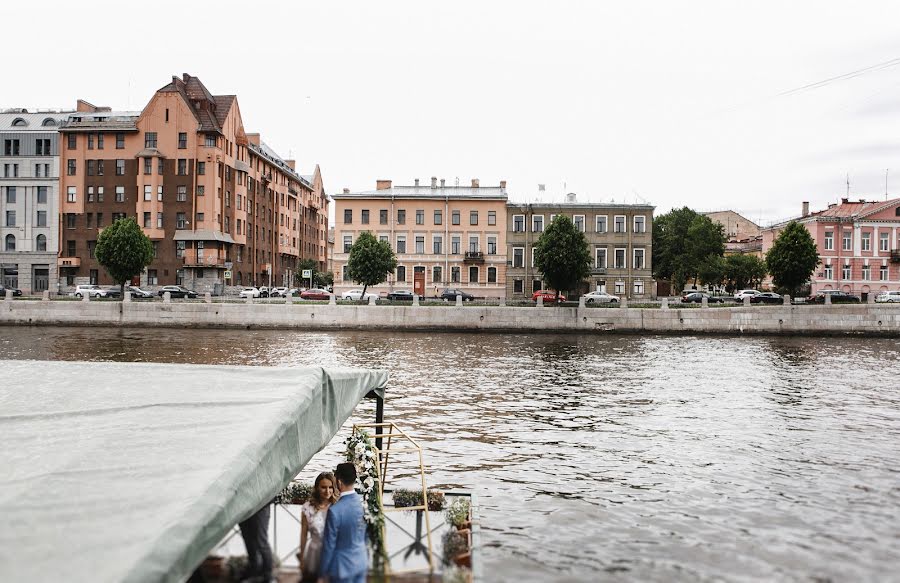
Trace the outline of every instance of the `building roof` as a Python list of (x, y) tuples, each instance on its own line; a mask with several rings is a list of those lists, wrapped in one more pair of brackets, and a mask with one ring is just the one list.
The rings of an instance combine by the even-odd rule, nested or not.
[(821, 220), (826, 221), (851, 221), (864, 218), (900, 204), (900, 198), (891, 199), (886, 201), (867, 201), (863, 199), (852, 201), (844, 197), (839, 204), (833, 204), (823, 210), (811, 213), (805, 216), (799, 216), (777, 222), (769, 226), (764, 230), (780, 228), (792, 221), (804, 223)]
[(310, 188), (312, 187), (310, 182), (300, 175), (294, 170), (270, 147), (266, 143), (261, 141), (258, 146), (251, 143), (248, 146), (249, 150), (261, 156), (280, 168), (284, 173), (289, 175), (299, 182)]
[(392, 198), (415, 199), (490, 199), (507, 200), (506, 188), (497, 187), (444, 186), (433, 187), (426, 185), (422, 186), (393, 186), (389, 188), (345, 193), (335, 193), (330, 196), (335, 199), (345, 199)]
[(582, 209), (587, 210), (606, 210), (613, 209), (646, 210), (654, 210), (656, 206), (646, 204), (608, 203), (577, 202), (536, 202), (532, 203), (516, 202), (507, 202), (507, 206), (511, 208), (519, 208), (528, 207), (533, 210), (578, 210)]
[(73, 111), (63, 111), (29, 112), (25, 109), (9, 109), (0, 111), (0, 130), (27, 131), (56, 131), (59, 125), (66, 121)]

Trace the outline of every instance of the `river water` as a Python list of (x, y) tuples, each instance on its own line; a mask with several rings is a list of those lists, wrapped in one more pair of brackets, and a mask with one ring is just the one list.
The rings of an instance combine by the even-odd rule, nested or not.
[[(425, 445), (430, 485), (471, 489), (479, 496), (484, 574), (487, 581), (750, 581), (754, 580), (841, 581), (898, 580), (900, 558), (900, 340), (877, 339), (760, 338), (578, 335), (432, 334), (420, 333), (173, 330), (130, 330), (86, 328), (0, 328), (0, 359), (98, 360), (260, 365), (265, 366), (340, 365), (386, 368), (392, 373), (385, 413)], [(337, 438), (303, 470), (306, 478), (338, 461), (342, 439)], [(353, 420), (371, 422), (374, 406), (362, 405)]]

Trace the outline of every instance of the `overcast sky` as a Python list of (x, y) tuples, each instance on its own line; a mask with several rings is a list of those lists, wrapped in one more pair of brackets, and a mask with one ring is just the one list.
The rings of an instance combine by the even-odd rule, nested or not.
[[(851, 198), (885, 198), (885, 169), (891, 195), (900, 194), (900, 2), (716, 2), (356, 2), (286, 3), (263, 2), (169, 3), (93, 2), (71, 11), (72, 3), (19, 2), (3, 5), (5, 76), (0, 88), (0, 107), (73, 107), (77, 98), (119, 109), (140, 109), (171, 76), (187, 72), (199, 77), (214, 94), (237, 94), (247, 132), (257, 132), (284, 157), (294, 156), (304, 174), (321, 165), (327, 191), (373, 189), (377, 178), (403, 185), (435, 176), (466, 184), (475, 176), (486, 186), (505, 179), (512, 200), (536, 200), (538, 183), (547, 184), (542, 200), (562, 200), (565, 191), (576, 192), (583, 201), (651, 202), (659, 213), (684, 204), (700, 210), (733, 209), (763, 223), (797, 214), (804, 199), (817, 209), (845, 195), (848, 172)], [(898, 63), (796, 92), (791, 90), (894, 60)]]

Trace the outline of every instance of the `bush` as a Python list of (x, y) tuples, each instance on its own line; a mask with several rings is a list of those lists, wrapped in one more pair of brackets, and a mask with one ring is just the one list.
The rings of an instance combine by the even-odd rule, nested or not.
[(450, 505), (446, 512), (447, 521), (454, 526), (458, 528), (462, 526), (470, 520), (470, 502), (468, 498), (464, 497), (457, 497)]
[[(394, 506), (400, 508), (422, 506), (422, 495), (420, 490), (397, 489), (393, 493)], [(433, 511), (440, 511), (444, 509), (444, 504), (445, 500), (443, 492), (435, 490), (428, 490), (427, 496), (428, 498), (428, 510)]]

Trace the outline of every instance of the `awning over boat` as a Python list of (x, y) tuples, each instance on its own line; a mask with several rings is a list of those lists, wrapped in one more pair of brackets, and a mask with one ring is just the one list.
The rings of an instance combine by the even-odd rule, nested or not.
[(268, 502), (335, 434), (371, 389), (383, 396), (387, 372), (347, 369), (242, 367), (131, 363), (0, 361), (0, 581), (182, 582), (232, 527)]

